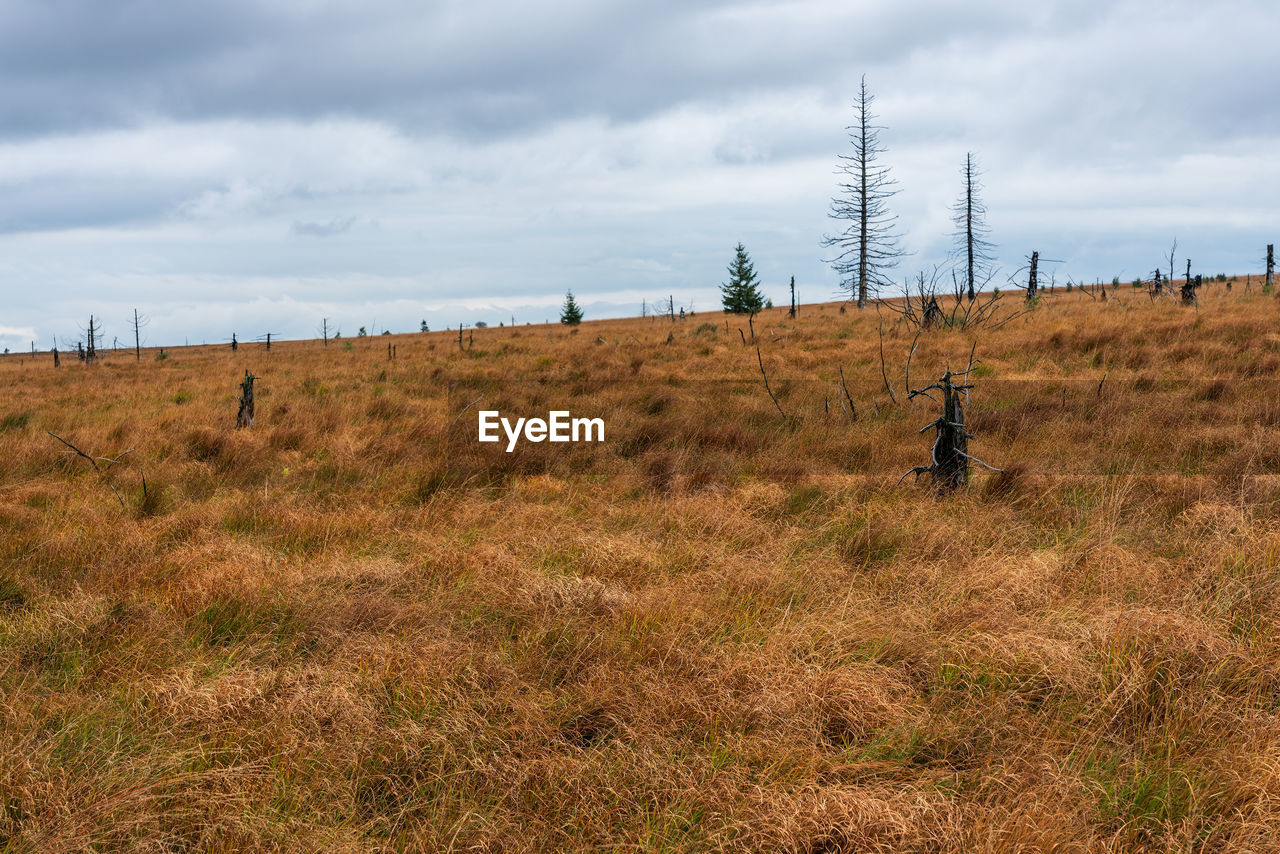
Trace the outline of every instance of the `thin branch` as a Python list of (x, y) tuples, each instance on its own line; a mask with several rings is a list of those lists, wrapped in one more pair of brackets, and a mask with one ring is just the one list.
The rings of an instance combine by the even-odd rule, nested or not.
[(916, 466), (904, 473), (900, 478), (896, 485), (900, 485), (908, 475), (914, 474), (918, 482), (918, 480), (920, 475), (931, 471), (931, 467), (927, 466)]
[(134, 451), (136, 449), (131, 449), (120, 454), (116, 458), (96, 457), (97, 460), (107, 463), (108, 465), (120, 462), (123, 458)]
[(51, 436), (61, 442), (73, 451), (79, 456), (84, 458), (90, 462), (94, 469), (100, 471), (100, 469), (95, 458), (87, 454), (66, 440), (50, 431), (45, 431)]
[(856, 408), (847, 387), (841, 365), (840, 370), (840, 375), (841, 387), (848, 403), (851, 421), (856, 421), (857, 417)]
[(767, 374), (764, 367), (759, 347), (756, 347), (758, 362), (764, 381), (765, 388), (784, 420), (788, 418), (770, 388), (768, 381)]
[(483, 399), (484, 395), (481, 395), (463, 408), (445, 432), (448, 432), (461, 418), (465, 412), (481, 400)]
[[(910, 366), (912, 358), (917, 347), (922, 328), (918, 328), (915, 336), (913, 340), (905, 367), (904, 388), (911, 389), (909, 374)], [(907, 400), (911, 401), (910, 394)]]
[(964, 452), (957, 449), (954, 452), (968, 459), (979, 464), (992, 471), (1000, 473), (1004, 473), (1004, 470), (993, 467), (983, 461)]
[(883, 342), (883, 328), (881, 324), (879, 328), (879, 341), (880, 357), (883, 381), (893, 403), (897, 404), (896, 396), (888, 379), (885, 366)]

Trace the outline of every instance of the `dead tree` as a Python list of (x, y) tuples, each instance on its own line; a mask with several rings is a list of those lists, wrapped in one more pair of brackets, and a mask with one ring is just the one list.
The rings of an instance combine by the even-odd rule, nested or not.
[(945, 322), (944, 314), (937, 301), (936, 296), (931, 294), (923, 307), (922, 311), (920, 328), (928, 330), (942, 326)]
[(875, 125), (871, 107), (875, 97), (868, 93), (864, 75), (854, 107), (856, 123), (847, 129), (853, 149), (852, 155), (838, 155), (838, 171), (844, 177), (838, 186), (838, 195), (831, 202), (829, 217), (847, 223), (839, 234), (823, 236), (822, 245), (835, 251), (833, 257), (826, 259), (840, 277), (840, 287), (856, 300), (858, 309), (865, 309), (868, 297), (893, 284), (886, 272), (897, 265), (903, 254), (896, 231), (896, 217), (888, 210), (888, 201), (897, 191), (895, 181), (890, 178), (888, 167), (879, 164), (879, 158), (886, 150), (879, 140), (880, 126)]
[(238, 342), (234, 331), (230, 343), (231, 348), (235, 353), (238, 349)]
[(244, 379), (241, 385), (241, 395), (239, 399), (239, 408), (237, 416), (237, 429), (252, 427), (254, 422), (254, 382), (257, 378), (246, 369)]
[(1274, 286), (1274, 244), (1267, 244), (1264, 293), (1272, 293)]
[(1169, 288), (1172, 289), (1175, 274), (1174, 267), (1178, 243), (1175, 237), (1167, 256), (1169, 264), (1168, 283)]
[(983, 276), (989, 281), (993, 246), (985, 237), (990, 232), (985, 221), (986, 209), (979, 197), (981, 188), (980, 173), (971, 153), (966, 153), (966, 160), (961, 172), (963, 183), (961, 197), (953, 207), (953, 220), (957, 229), (955, 235), (957, 243), (954, 253), (964, 261), (964, 282), (969, 302), (975, 299), (979, 276)]
[(1026, 291), (1026, 300), (1031, 301), (1037, 297), (1038, 280), (1037, 282), (1038, 271), (1039, 255), (1038, 251), (1033, 251), (1031, 256), (1028, 283)]
[(327, 347), (327, 344), (329, 336), (328, 331), (327, 318), (323, 318), (321, 327), (316, 331), (320, 331), (322, 335), (323, 346)]
[(91, 314), (89, 321), (84, 361), (91, 364), (96, 358), (96, 345), (95, 341), (96, 335), (95, 324), (95, 320)]
[[(936, 433), (929, 465), (913, 467), (902, 475), (899, 484), (909, 475), (919, 476), (928, 473), (935, 488), (940, 492), (949, 492), (962, 487), (969, 483), (969, 461), (975, 462), (993, 471), (1000, 471), (968, 453), (968, 440), (975, 437), (967, 431), (964, 419), (964, 406), (961, 400), (961, 392), (967, 393), (973, 387), (968, 381), (968, 375), (973, 369), (972, 357), (967, 370), (956, 375), (947, 370), (938, 382), (909, 392), (908, 399), (921, 395), (939, 402), (930, 392), (939, 391), (942, 395), (942, 415), (921, 429), (920, 433), (933, 429)], [(960, 384), (953, 383), (953, 377), (964, 377)]]
[(60, 368), (60, 358), (58, 349), (55, 342), (55, 344), (52, 349), (53, 363), (55, 368)]
[(140, 361), (140, 329), (149, 324), (149, 319), (140, 315), (136, 308), (133, 313), (133, 326), (135, 333), (135, 353), (136, 361)]
[(881, 305), (899, 315), (909, 327), (919, 329), (950, 328), (954, 329), (997, 328), (1029, 311), (1033, 306), (1029, 305), (1018, 311), (1000, 316), (1001, 296), (995, 289), (985, 297), (975, 295), (975, 300), (967, 301), (965, 283), (956, 271), (952, 271), (953, 300), (949, 309), (942, 306), (946, 295), (940, 295), (938, 285), (941, 268), (936, 266), (930, 271), (921, 271), (905, 284), (903, 300), (899, 303), (877, 299), (877, 310)]
[(1197, 301), (1196, 291), (1200, 283), (1191, 277), (1191, 261), (1187, 258), (1187, 265), (1186, 276), (1180, 290), (1181, 300), (1184, 305), (1195, 305)]
[(791, 302), (790, 307), (789, 316), (792, 320), (797, 316), (797, 312), (795, 294), (795, 281), (794, 276), (791, 276), (790, 281), (790, 290)]

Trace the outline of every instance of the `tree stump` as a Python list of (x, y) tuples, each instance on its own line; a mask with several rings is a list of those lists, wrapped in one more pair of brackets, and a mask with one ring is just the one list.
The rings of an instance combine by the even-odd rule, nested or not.
[(239, 399), (239, 409), (237, 417), (237, 429), (251, 427), (254, 422), (254, 382), (257, 378), (246, 369), (244, 379), (241, 385), (241, 395)]

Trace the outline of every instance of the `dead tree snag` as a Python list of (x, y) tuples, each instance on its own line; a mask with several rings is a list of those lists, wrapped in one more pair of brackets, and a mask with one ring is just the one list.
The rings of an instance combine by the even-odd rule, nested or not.
[(254, 382), (257, 378), (246, 369), (244, 379), (241, 385), (241, 395), (239, 399), (239, 408), (237, 418), (237, 429), (242, 428), (252, 427), (254, 422)]
[[(963, 407), (960, 392), (967, 393), (973, 386), (966, 381), (973, 368), (972, 360), (968, 369), (956, 375), (947, 370), (939, 381), (923, 388), (909, 391), (908, 400), (920, 394), (938, 402), (930, 391), (941, 391), (942, 414), (939, 418), (922, 428), (919, 432), (935, 429), (936, 433), (929, 465), (913, 467), (901, 476), (899, 484), (909, 475), (919, 476), (928, 473), (936, 489), (941, 492), (948, 492), (967, 485), (969, 478), (969, 462), (973, 461), (993, 471), (1000, 471), (968, 453), (968, 440), (975, 437), (966, 430)], [(963, 377), (964, 381), (959, 384), (953, 382), (953, 377)]]

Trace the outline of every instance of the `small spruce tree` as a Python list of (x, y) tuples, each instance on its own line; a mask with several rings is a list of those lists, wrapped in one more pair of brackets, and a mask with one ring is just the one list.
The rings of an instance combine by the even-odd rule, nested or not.
[(730, 275), (729, 281), (721, 285), (723, 307), (725, 312), (738, 314), (758, 312), (764, 305), (764, 300), (758, 288), (758, 280), (751, 261), (744, 245), (739, 242), (735, 248), (735, 259), (727, 269)]
[(580, 308), (575, 301), (572, 292), (568, 291), (566, 295), (566, 299), (562, 309), (560, 320), (562, 324), (571, 325), (577, 325), (583, 320), (583, 314)]

